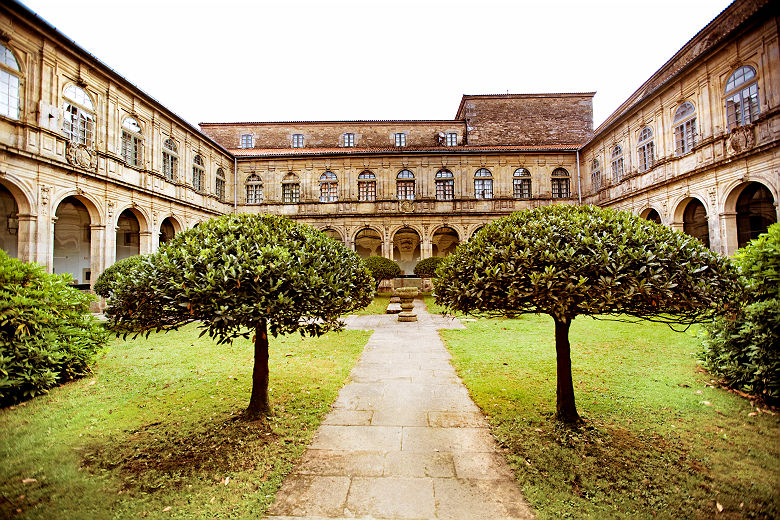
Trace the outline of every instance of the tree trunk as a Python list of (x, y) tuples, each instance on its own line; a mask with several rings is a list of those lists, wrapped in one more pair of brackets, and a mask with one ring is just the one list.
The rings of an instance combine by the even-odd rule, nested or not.
[(576, 409), (575, 402), (571, 367), (570, 346), (568, 335), (571, 321), (567, 319), (561, 322), (557, 317), (554, 317), (555, 323), (556, 350), (557, 356), (557, 395), (556, 418), (565, 423), (577, 423), (581, 421)]
[(266, 320), (262, 319), (258, 323), (255, 330), (254, 363), (252, 378), (252, 390), (249, 405), (246, 411), (246, 418), (252, 420), (258, 419), (270, 413), (271, 409), (268, 397), (269, 370), (268, 363), (269, 355), (267, 325)]

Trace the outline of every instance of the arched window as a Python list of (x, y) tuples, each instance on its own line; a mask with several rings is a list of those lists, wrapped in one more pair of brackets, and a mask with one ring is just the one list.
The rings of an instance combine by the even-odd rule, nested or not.
[(551, 175), (552, 198), (568, 198), (571, 196), (570, 189), (570, 174), (565, 168), (556, 168)]
[(320, 202), (334, 202), (338, 200), (338, 181), (336, 176), (332, 171), (327, 171), (320, 176)]
[(523, 167), (515, 169), (513, 176), (513, 196), (517, 199), (527, 199), (531, 198), (531, 172)]
[(204, 191), (205, 187), (205, 167), (204, 162), (200, 155), (195, 155), (193, 159), (192, 172), (192, 183), (193, 187), (196, 191), (200, 192)]
[(621, 145), (616, 145), (613, 149), (611, 155), (611, 159), (612, 179), (614, 184), (619, 183), (622, 179), (624, 175), (624, 166), (623, 151)]
[(143, 146), (142, 129), (137, 120), (131, 117), (127, 117), (122, 124), (122, 156), (125, 162), (129, 165), (141, 168), (143, 159)]
[(174, 140), (168, 137), (163, 143), (162, 159), (163, 167), (163, 174), (166, 179), (172, 182), (176, 182), (178, 171), (178, 155), (177, 146)]
[(376, 201), (376, 178), (375, 174), (367, 170), (361, 173), (358, 177), (358, 197), (359, 201)]
[(442, 169), (437, 172), (435, 176), (436, 200), (454, 200), (454, 180), (453, 175), (448, 169)]
[(760, 111), (756, 70), (749, 66), (742, 66), (729, 77), (725, 88), (727, 120), (728, 129), (730, 130), (739, 126), (750, 124), (757, 119)]
[(700, 240), (708, 247), (710, 246), (709, 233), (708, 218), (705, 206), (698, 199), (693, 199), (689, 201), (684, 210), (683, 217), (683, 231), (687, 234)]
[(688, 101), (679, 106), (675, 112), (673, 120), (675, 148), (676, 155), (683, 155), (691, 151), (695, 144), (696, 136), (696, 113), (694, 105)]
[(225, 198), (225, 190), (226, 184), (225, 173), (222, 168), (218, 168), (216, 172), (215, 181), (215, 194), (220, 201), (223, 201)]
[(594, 158), (591, 165), (591, 173), (592, 183), (594, 190), (598, 190), (601, 188), (602, 176), (600, 161), (596, 158)]
[(259, 176), (253, 173), (245, 180), (246, 204), (260, 204), (263, 200), (263, 181)]
[(415, 184), (414, 175), (409, 169), (404, 169), (397, 174), (397, 200), (414, 200), (415, 196)]
[(493, 185), (492, 174), (487, 168), (480, 168), (475, 173), (474, 185), (475, 187), (475, 197), (478, 199), (492, 199), (493, 195)]
[(639, 171), (642, 172), (652, 168), (654, 161), (654, 147), (653, 132), (651, 127), (645, 126), (638, 135), (638, 140), (637, 152), (639, 164)]
[(0, 43), (0, 115), (15, 119), (19, 119), (20, 99), (20, 69), (17, 61), (11, 50)]
[(290, 172), (282, 181), (282, 199), (284, 203), (296, 203), (300, 202), (300, 184), (298, 176)]
[(74, 85), (70, 85), (63, 90), (63, 133), (74, 143), (92, 147), (93, 143), (95, 117), (94, 114), (94, 106), (92, 101), (88, 94), (82, 89)]

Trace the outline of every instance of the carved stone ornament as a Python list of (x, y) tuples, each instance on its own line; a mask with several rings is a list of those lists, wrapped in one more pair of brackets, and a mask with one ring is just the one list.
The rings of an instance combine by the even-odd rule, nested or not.
[(728, 147), (731, 153), (737, 154), (750, 149), (754, 146), (755, 140), (752, 129), (747, 127), (739, 127), (734, 129), (728, 139)]
[(406, 199), (399, 202), (399, 211), (405, 213), (413, 213), (415, 210), (414, 201)]
[(109, 218), (113, 218), (115, 206), (115, 204), (113, 201), (109, 200), (108, 202), (107, 200), (107, 214)]
[(46, 186), (40, 186), (40, 205), (39, 212), (43, 215), (48, 215), (48, 206), (50, 198), (50, 188)]
[(69, 141), (66, 146), (66, 157), (69, 163), (80, 168), (92, 170), (97, 170), (97, 155), (95, 151), (86, 147), (86, 146)]

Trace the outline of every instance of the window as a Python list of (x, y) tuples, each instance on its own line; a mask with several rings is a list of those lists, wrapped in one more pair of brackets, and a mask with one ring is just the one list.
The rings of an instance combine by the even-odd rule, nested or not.
[(63, 108), (63, 133), (74, 143), (92, 147), (93, 142), (94, 128), (95, 117), (94, 114), (94, 106), (90, 97), (84, 90), (74, 85), (70, 85), (64, 89), (63, 94), (64, 101)]
[(250, 134), (242, 134), (240, 137), (240, 148), (253, 148), (253, 136)]
[(353, 133), (344, 133), (343, 136), (343, 146), (346, 147), (354, 147), (355, 145), (355, 134)]
[(728, 129), (731, 130), (739, 126), (750, 124), (758, 118), (760, 108), (758, 94), (758, 87), (755, 69), (749, 66), (743, 66), (736, 70), (728, 79), (725, 90), (726, 100), (727, 121)]
[(395, 146), (398, 147), (405, 147), (406, 145), (406, 134), (401, 132), (402, 133), (396, 133), (394, 134)]
[(293, 134), (292, 137), (292, 147), (295, 148), (299, 148), (304, 147), (304, 138), (303, 134)]
[(215, 189), (215, 194), (220, 201), (223, 201), (225, 198), (225, 191), (226, 183), (224, 170), (222, 168), (218, 168), (216, 172)]
[(376, 201), (376, 175), (369, 171), (363, 171), (358, 177), (358, 201)]
[(676, 155), (683, 155), (691, 151), (695, 143), (696, 133), (696, 124), (695, 109), (692, 103), (686, 101), (676, 109), (673, 120), (674, 130), (675, 151)]
[(415, 185), (414, 174), (410, 171), (405, 169), (397, 174), (397, 200), (414, 200), (415, 196)]
[(524, 168), (517, 168), (513, 175), (513, 196), (517, 199), (527, 199), (531, 198), (531, 176), (530, 171)]
[(612, 180), (614, 184), (619, 183), (622, 179), (624, 175), (624, 166), (623, 151), (621, 145), (616, 145), (613, 149), (611, 155), (611, 160)]
[(457, 144), (458, 137), (457, 133), (447, 133), (446, 136), (446, 146), (451, 147), (453, 146), (457, 146), (458, 142)]
[(565, 168), (556, 168), (551, 175), (552, 198), (568, 198), (571, 196), (570, 191), (570, 174)]
[(125, 162), (131, 166), (142, 167), (142, 159), (143, 155), (142, 150), (143, 143), (141, 134), (142, 130), (137, 121), (131, 117), (127, 117), (122, 124), (122, 156)]
[(443, 169), (436, 173), (435, 177), (436, 197), (437, 200), (454, 200), (454, 182), (453, 175), (449, 170)]
[(245, 180), (246, 204), (260, 204), (263, 200), (263, 183), (261, 177), (253, 173)]
[(591, 165), (591, 177), (593, 189), (597, 191), (601, 188), (602, 177), (600, 161), (596, 158), (594, 158)]
[(480, 168), (475, 173), (475, 178), (474, 182), (475, 190), (475, 195), (477, 199), (492, 199), (493, 195), (493, 181), (491, 172), (485, 168)]
[(282, 199), (284, 203), (296, 203), (300, 202), (300, 183), (297, 175), (289, 173), (282, 182)]
[(205, 168), (203, 160), (200, 155), (195, 155), (193, 159), (192, 174), (192, 183), (193, 187), (196, 191), (200, 192), (204, 191), (205, 185)]
[(338, 181), (336, 176), (332, 171), (327, 171), (320, 176), (320, 202), (334, 202), (338, 200)]
[(649, 126), (645, 126), (641, 131), (638, 137), (638, 141), (637, 152), (639, 164), (639, 171), (642, 172), (652, 168), (654, 161), (654, 150), (653, 131)]
[(20, 71), (18, 63), (13, 53), (6, 47), (0, 44), (0, 115), (15, 119), (19, 119), (20, 97)]
[(175, 141), (169, 137), (163, 143), (163, 150), (162, 154), (163, 162), (163, 176), (170, 181), (175, 182), (177, 178), (178, 170), (178, 164), (177, 147)]

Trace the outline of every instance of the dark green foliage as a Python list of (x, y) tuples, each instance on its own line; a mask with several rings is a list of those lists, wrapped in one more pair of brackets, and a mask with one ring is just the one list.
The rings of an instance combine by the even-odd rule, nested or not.
[(738, 287), (735, 270), (730, 261), (709, 250), (692, 237), (626, 213), (586, 206), (554, 205), (516, 213), (490, 223), (440, 264), (434, 284), (437, 301), (459, 311), (513, 316), (528, 312), (548, 314), (562, 320), (570, 320), (579, 315), (624, 315), (675, 323), (701, 322), (702, 312), (721, 304)]
[(739, 300), (744, 304), (733, 312), (718, 318), (706, 328), (707, 333), (701, 358), (709, 371), (723, 378), (729, 386), (759, 395), (769, 402), (780, 402), (780, 224), (773, 224), (767, 232), (736, 253), (736, 262), (746, 288), (745, 296)]
[(398, 264), (387, 258), (380, 256), (371, 256), (363, 260), (375, 282), (375, 287), (378, 287), (382, 280), (388, 279), (392, 279), (403, 274)]
[(141, 255), (136, 255), (118, 261), (103, 271), (96, 280), (93, 286), (93, 291), (100, 296), (104, 298), (109, 298), (114, 291), (114, 287), (120, 274), (124, 274), (138, 267), (141, 260)]
[(282, 217), (262, 215), (230, 215), (209, 220), (195, 228), (179, 233), (156, 253), (142, 257), (137, 269), (119, 276), (119, 287), (109, 302), (106, 314), (117, 329), (132, 332), (175, 329), (188, 322), (198, 321), (210, 336), (223, 343), (239, 336), (248, 337), (259, 320), (267, 320), (270, 333), (274, 336), (299, 331), (303, 334), (316, 336), (341, 327), (338, 317), (351, 310), (364, 307), (371, 302), (372, 295), (370, 275), (358, 256), (341, 244), (310, 227)]
[(89, 366), (108, 338), (105, 328), (89, 315), (89, 304), (93, 297), (69, 286), (72, 281), (70, 275), (54, 275), (46, 273), (41, 266), (13, 259), (0, 249), (0, 407), (44, 393), (57, 384), (82, 376), (90, 372)]
[(417, 263), (414, 269), (414, 274), (422, 278), (430, 278), (434, 276), (437, 266), (443, 261), (443, 257), (434, 256), (422, 260)]

